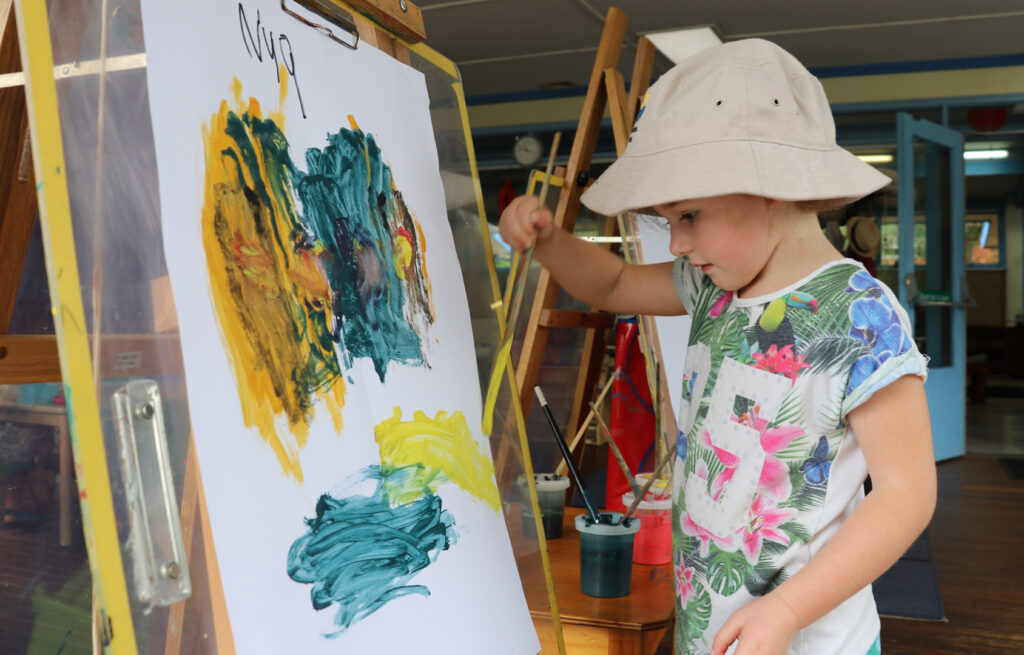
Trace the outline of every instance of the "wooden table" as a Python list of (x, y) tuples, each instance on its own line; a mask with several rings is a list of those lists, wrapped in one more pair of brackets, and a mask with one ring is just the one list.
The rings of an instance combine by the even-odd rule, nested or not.
[(42, 425), (56, 428), (56, 434), (59, 456), (58, 489), (60, 546), (68, 546), (72, 544), (72, 520), (75, 497), (72, 455), (66, 408), (58, 405), (43, 405), (9, 404), (0, 404), (0, 421)]
[[(566, 511), (561, 538), (547, 541), (564, 641), (568, 655), (651, 655), (656, 651), (665, 634), (674, 624), (673, 570), (671, 564), (656, 566), (633, 564), (631, 594), (620, 598), (598, 598), (585, 595), (580, 591), (579, 537), (574, 525), (575, 516), (583, 513), (584, 509), (568, 507)], [(543, 654), (558, 653), (543, 576), (537, 557), (521, 561), (520, 568), (528, 603), (541, 641)]]

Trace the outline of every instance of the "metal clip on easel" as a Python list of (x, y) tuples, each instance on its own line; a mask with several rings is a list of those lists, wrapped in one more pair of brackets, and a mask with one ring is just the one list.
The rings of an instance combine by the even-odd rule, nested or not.
[(287, 6), (287, 0), (281, 0), (281, 7), (283, 11), (306, 25), (315, 29), (331, 39), (351, 49), (357, 49), (359, 41), (358, 29), (351, 14), (328, 0), (295, 0), (296, 4), (310, 11), (343, 30), (351, 40), (350, 42), (340, 37), (328, 26), (318, 23), (296, 12)]

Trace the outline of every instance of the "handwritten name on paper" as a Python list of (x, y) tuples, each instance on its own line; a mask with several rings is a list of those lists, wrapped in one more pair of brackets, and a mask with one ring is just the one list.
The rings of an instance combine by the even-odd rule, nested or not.
[(292, 45), (287, 35), (283, 33), (279, 33), (276, 38), (273, 31), (268, 29), (262, 22), (259, 9), (256, 12), (255, 35), (250, 26), (243, 3), (239, 1), (238, 6), (240, 31), (243, 43), (250, 57), (254, 57), (261, 63), (266, 59), (273, 64), (277, 81), (280, 82), (280, 68), (279, 63), (283, 64), (288, 74), (292, 79), (298, 98), (303, 118), (307, 118), (301, 92), (296, 74), (296, 67)]

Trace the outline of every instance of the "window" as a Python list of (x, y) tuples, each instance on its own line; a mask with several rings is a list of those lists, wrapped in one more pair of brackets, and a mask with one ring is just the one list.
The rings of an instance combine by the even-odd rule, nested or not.
[[(979, 212), (965, 215), (964, 233), (965, 264), (970, 268), (979, 267), (1003, 267), (1003, 236), (1001, 232), (1002, 220), (999, 212)], [(898, 222), (897, 216), (885, 216), (881, 226), (882, 243), (878, 261), (880, 267), (897, 267), (899, 257)], [(923, 266), (927, 264), (926, 251), (926, 227), (924, 223), (924, 216), (917, 216), (914, 227), (914, 252), (915, 266)]]
[(1002, 264), (1001, 257), (1001, 245), (1000, 220), (997, 214), (990, 215), (969, 215), (965, 221), (965, 260), (968, 266), (998, 266)]

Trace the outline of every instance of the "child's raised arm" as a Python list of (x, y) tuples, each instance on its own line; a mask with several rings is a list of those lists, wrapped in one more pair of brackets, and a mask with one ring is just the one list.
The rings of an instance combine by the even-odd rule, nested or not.
[(936, 477), (927, 402), (921, 377), (908, 374), (874, 393), (871, 398), (849, 413), (848, 420), (861, 445), (872, 481), (872, 490), (846, 521), (831, 541), (799, 571), (773, 591), (733, 614), (715, 637), (712, 655), (722, 655), (734, 639), (739, 638), (740, 644), (734, 655), (749, 653), (784, 653), (795, 632), (820, 618), (885, 572), (906, 550), (927, 526), (936, 503)]
[(502, 214), (499, 226), (502, 238), (513, 248), (521, 251), (535, 243), (534, 256), (551, 274), (560, 285), (576, 298), (592, 306), (612, 312), (657, 315), (681, 315), (685, 311), (672, 282), (672, 264), (630, 265), (606, 249), (578, 238), (554, 226), (551, 213), (545, 208), (537, 209), (539, 200), (534, 196), (520, 196), (511, 202)]

